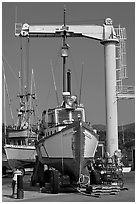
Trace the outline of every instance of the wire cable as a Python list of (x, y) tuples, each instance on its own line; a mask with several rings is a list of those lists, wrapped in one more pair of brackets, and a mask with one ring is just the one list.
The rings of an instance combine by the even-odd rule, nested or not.
[[(52, 83), (52, 79), (51, 77), (49, 89), (46, 99), (47, 97), (47, 105), (48, 107), (48, 102), (51, 89)], [(55, 63), (53, 67), (54, 67), (53, 71), (55, 72), (56, 65), (59, 58), (60, 50), (59, 48), (57, 56)]]
[(4, 61), (5, 61), (11, 71), (16, 79), (18, 80), (18, 77), (15, 73), (13, 69), (9, 63), (8, 62), (4, 55), (2, 56), (3, 60)]

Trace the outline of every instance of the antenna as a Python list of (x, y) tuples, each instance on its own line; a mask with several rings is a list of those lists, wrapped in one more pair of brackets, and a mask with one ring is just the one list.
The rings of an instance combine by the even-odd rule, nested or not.
[(64, 4), (64, 26), (66, 26), (66, 6)]

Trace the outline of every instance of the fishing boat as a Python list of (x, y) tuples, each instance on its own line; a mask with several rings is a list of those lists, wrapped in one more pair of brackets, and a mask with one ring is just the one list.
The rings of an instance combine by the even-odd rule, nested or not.
[(43, 111), (42, 118), (42, 122), (40, 132), (36, 144), (36, 148), (38, 159), (42, 164), (46, 165), (50, 168), (57, 170), (61, 175), (66, 175), (70, 178), (70, 183), (76, 183), (84, 178), (89, 178), (89, 171), (88, 166), (94, 157), (97, 148), (99, 137), (96, 132), (92, 127), (91, 124), (86, 121), (86, 115), (84, 106), (78, 102), (78, 99), (76, 95), (73, 95), (71, 88), (71, 69), (66, 70), (66, 63), (68, 56), (68, 50), (70, 47), (66, 41), (66, 35), (65, 31), (62, 35), (63, 39), (61, 53), (63, 68), (63, 89), (62, 93), (63, 99), (61, 105), (47, 110)]
[(24, 173), (26, 167), (27, 168), (31, 168), (34, 166), (35, 162), (36, 150), (35, 151), (34, 141), (37, 137), (36, 133), (31, 133), (29, 130), (25, 129), (27, 130), (19, 129), (21, 130), (13, 129), (12, 130), (8, 130), (8, 143), (4, 146), (8, 162), (11, 169), (15, 169), (18, 168), (22, 170)]
[[(35, 142), (34, 142), (37, 138), (38, 124), (36, 114), (36, 104), (36, 93), (34, 93), (33, 86), (35, 87), (34, 82), (34, 74), (32, 69), (31, 82), (31, 89), (29, 92), (29, 86), (28, 84), (24, 86), (24, 81), (23, 70), (21, 66), (21, 72), (19, 72), (19, 92), (20, 92), (17, 96), (19, 100), (19, 107), (17, 110), (17, 123), (12, 125), (12, 127), (8, 128), (7, 127), (6, 133), (7, 131), (7, 136), (4, 148), (6, 153), (7, 158), (9, 165), (12, 170), (17, 168), (22, 170), (24, 174), (26, 168), (31, 168), (33, 167), (35, 163), (36, 151), (35, 146)], [(21, 45), (21, 49), (22, 51), (22, 47)], [(27, 81), (29, 82), (29, 78)], [(5, 88), (5, 83), (4, 86)]]

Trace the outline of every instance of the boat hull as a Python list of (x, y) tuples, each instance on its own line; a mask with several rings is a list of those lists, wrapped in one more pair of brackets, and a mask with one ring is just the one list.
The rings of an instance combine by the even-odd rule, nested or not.
[(91, 161), (94, 157), (98, 142), (98, 135), (85, 123), (79, 121), (67, 126), (59, 132), (57, 132), (53, 135), (42, 138), (36, 145), (36, 148), (37, 154), (41, 163), (46, 164), (55, 168), (61, 172), (61, 173), (69, 175), (72, 181), (76, 181), (77, 182), (81, 174), (85, 175), (89, 175), (87, 167), (88, 161)]
[(32, 168), (35, 164), (36, 158), (36, 154), (37, 156), (35, 146), (12, 145), (10, 145), (6, 144), (4, 147), (7, 157), (8, 162), (11, 169), (20, 168)]

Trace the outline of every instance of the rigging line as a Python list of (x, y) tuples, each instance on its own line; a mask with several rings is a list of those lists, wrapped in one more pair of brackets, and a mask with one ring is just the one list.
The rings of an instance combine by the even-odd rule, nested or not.
[(14, 71), (8, 62), (4, 55), (2, 56), (4, 60), (7, 64), (14, 76), (18, 81), (18, 78)]
[(50, 158), (47, 150), (44, 144), (42, 142), (42, 145), (49, 160), (49, 163), (52, 170), (52, 158)]
[[(31, 93), (30, 102), (30, 110), (34, 112), (33, 113), (35, 122), (36, 125), (35, 112), (34, 108), (35, 110), (34, 105), (32, 98), (33, 100), (33, 83), (32, 85), (33, 81), (33, 70), (32, 68), (31, 80), (31, 84), (30, 95)], [(32, 113), (31, 112), (31, 114), (32, 114)]]
[[(9, 93), (6, 79), (4, 67), (4, 63), (2, 63), (3, 67), (2, 65), (4, 77), (4, 104), (6, 104), (6, 97), (5, 99), (6, 92), (7, 90), (7, 93), (9, 105), (11, 116), (13, 125), (14, 125), (13, 112), (12, 114), (11, 104), (11, 100), (9, 96)], [(6, 107), (4, 107), (5, 109), (6, 111)]]
[(83, 74), (83, 67), (84, 63), (82, 63), (81, 78), (80, 87), (79, 102), (79, 106), (81, 101), (81, 96), (82, 86)]
[[(35, 109), (37, 108), (37, 113), (36, 113), (38, 120), (39, 118), (38, 114), (39, 112), (39, 111), (37, 103), (37, 99), (36, 86), (35, 81), (33, 68), (32, 71), (32, 77), (34, 88), (35, 96), (35, 100), (34, 101), (36, 101), (36, 105), (35, 103), (36, 108)], [(33, 100), (31, 101), (33, 102)], [(33, 104), (34, 106), (34, 103)]]
[(59, 102), (57, 90), (55, 79), (53, 68), (52, 61), (51, 62), (51, 68), (52, 74), (54, 85), (56, 96), (57, 102), (59, 107)]
[(11, 100), (10, 100), (8, 88), (6, 78), (4, 74), (4, 76), (5, 86), (7, 94), (9, 106), (10, 111), (12, 120), (12, 124), (14, 125), (13, 113), (12, 114), (11, 104)]
[[(37, 98), (36, 85), (34, 75), (34, 70), (33, 73), (33, 82), (35, 95), (36, 103), (37, 108), (38, 108), (37, 103)], [(32, 70), (33, 70), (33, 69), (32, 68)]]
[[(59, 48), (56, 60), (54, 66), (54, 70), (55, 72), (56, 65), (59, 58), (59, 56), (61, 48)], [(51, 78), (49, 89), (47, 96), (47, 105), (48, 103), (49, 97), (51, 89), (52, 81), (52, 80)]]
[(32, 109), (34, 118), (33, 119), (35, 126), (37, 124), (36, 117), (34, 104), (33, 99), (32, 102)]
[(31, 127), (30, 120), (31, 120), (32, 112), (31, 113), (32, 105), (32, 73), (31, 75), (31, 82), (30, 95), (28, 102), (29, 112), (30, 110), (29, 114), (28, 123), (29, 127)]

